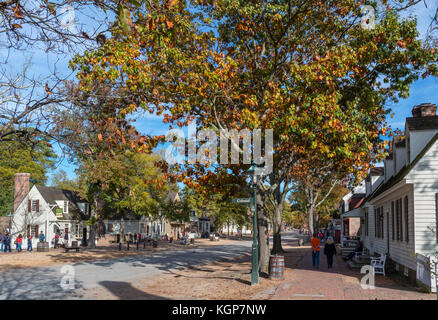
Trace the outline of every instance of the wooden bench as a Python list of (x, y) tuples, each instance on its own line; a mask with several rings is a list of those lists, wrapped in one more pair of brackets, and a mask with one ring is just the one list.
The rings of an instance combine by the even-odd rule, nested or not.
[(72, 241), (72, 245), (69, 247), (65, 246), (65, 252), (69, 252), (71, 250), (75, 250), (77, 252), (81, 251), (80, 250), (80, 246), (79, 248), (78, 243), (77, 241)]

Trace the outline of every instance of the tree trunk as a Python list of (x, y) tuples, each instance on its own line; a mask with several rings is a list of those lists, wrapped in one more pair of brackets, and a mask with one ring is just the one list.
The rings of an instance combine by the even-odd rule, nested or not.
[(313, 204), (311, 205), (309, 205), (307, 211), (308, 218), (309, 236), (312, 237), (314, 233), (314, 208)]
[(270, 253), (269, 246), (268, 231), (269, 233), (268, 226), (268, 218), (265, 214), (264, 210), (263, 205), (258, 205), (258, 219), (257, 223), (258, 227), (258, 232), (259, 254), (259, 272), (265, 275), (269, 275), (269, 265)]
[(281, 205), (274, 209), (273, 228), (273, 247), (271, 253), (272, 254), (276, 254), (283, 253), (285, 252), (281, 244), (281, 233), (282, 213), (282, 205)]
[(125, 244), (126, 240), (125, 242), (125, 234), (124, 217), (122, 216), (120, 220), (120, 242), (123, 244)]
[(90, 230), (88, 244), (88, 248), (95, 248), (96, 246), (96, 225), (95, 223), (91, 225)]
[(92, 225), (90, 226), (90, 230), (88, 242), (87, 247), (90, 248), (95, 248), (96, 246), (96, 236), (97, 230), (96, 226), (97, 222), (97, 199), (95, 199), (94, 202), (94, 208), (92, 208), (90, 218), (91, 222), (92, 220)]

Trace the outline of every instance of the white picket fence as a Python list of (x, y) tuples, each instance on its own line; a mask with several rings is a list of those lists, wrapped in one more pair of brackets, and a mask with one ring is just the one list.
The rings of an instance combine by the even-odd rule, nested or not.
[(438, 260), (436, 256), (428, 257), (417, 253), (417, 280), (429, 288), (430, 288), (431, 292), (436, 292), (437, 286), (437, 278), (438, 264)]

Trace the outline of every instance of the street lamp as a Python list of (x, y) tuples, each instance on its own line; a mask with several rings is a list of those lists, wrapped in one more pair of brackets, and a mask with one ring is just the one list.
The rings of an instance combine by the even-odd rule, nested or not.
[(251, 281), (251, 285), (256, 285), (259, 283), (258, 262), (258, 245), (257, 222), (257, 184), (256, 165), (252, 161), (251, 166), (248, 170), (248, 173), (251, 175), (254, 186), (254, 194), (253, 199), (254, 209), (253, 232), (252, 257), (252, 266)]

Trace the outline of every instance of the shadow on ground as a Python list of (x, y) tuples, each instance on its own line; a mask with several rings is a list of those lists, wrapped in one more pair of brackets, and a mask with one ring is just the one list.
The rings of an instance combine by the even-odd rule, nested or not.
[(117, 281), (102, 281), (98, 283), (110, 292), (115, 296), (122, 300), (168, 300), (168, 298), (158, 296), (146, 293), (132, 286), (130, 283)]

